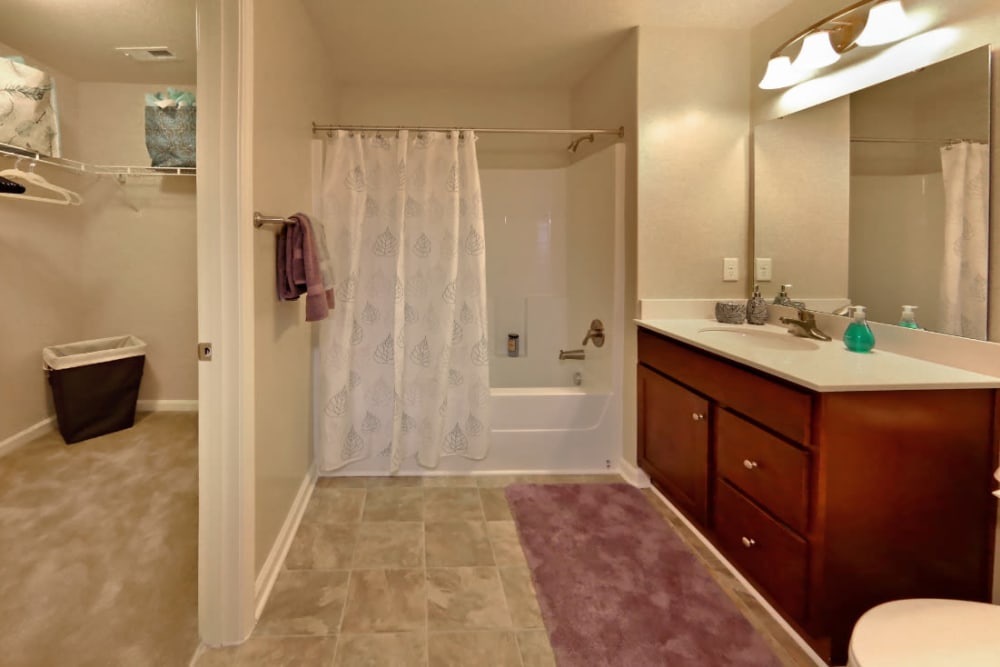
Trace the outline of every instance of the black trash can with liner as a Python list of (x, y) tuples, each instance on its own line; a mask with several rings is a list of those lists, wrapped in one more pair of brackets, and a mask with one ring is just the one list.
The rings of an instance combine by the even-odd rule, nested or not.
[(146, 344), (135, 336), (127, 335), (78, 342), (44, 348), (42, 352), (44, 366), (52, 392), (59, 430), (65, 442), (70, 444), (133, 426), (139, 389), (144, 367)]

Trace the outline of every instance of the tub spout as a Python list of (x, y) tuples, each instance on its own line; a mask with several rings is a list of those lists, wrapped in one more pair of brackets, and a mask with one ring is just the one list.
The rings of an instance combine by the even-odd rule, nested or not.
[(585, 350), (581, 349), (575, 349), (573, 350), (560, 350), (559, 355), (559, 360), (585, 360)]

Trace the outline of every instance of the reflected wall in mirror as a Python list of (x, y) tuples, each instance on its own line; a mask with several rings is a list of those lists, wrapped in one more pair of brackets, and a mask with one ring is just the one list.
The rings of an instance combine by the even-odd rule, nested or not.
[(990, 48), (985, 46), (872, 87), (754, 127), (754, 257), (772, 258), (774, 283), (793, 283), (792, 297), (820, 310), (833, 310), (849, 302), (867, 306), (870, 320), (897, 324), (903, 305), (917, 305), (917, 321), (923, 329), (986, 340), (989, 214)]

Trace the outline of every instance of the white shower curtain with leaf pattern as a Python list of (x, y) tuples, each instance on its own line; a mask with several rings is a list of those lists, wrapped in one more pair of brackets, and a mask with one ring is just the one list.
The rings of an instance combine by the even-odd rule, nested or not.
[(983, 340), (987, 339), (987, 287), (989, 231), (989, 145), (983, 143), (961, 142), (941, 148), (941, 155), (945, 202), (944, 252), (941, 285), (941, 332)]
[(436, 467), (441, 456), (458, 455), (479, 460), (487, 455), (489, 439), (489, 388), (484, 225), (475, 142), (473, 132), (406, 132), (364, 135), (339, 131), (326, 142), (320, 214), (330, 246), (337, 288), (335, 309), (321, 327), (319, 385), (321, 409), (317, 458), (321, 470), (330, 471), (369, 457), (383, 458), (386, 472), (395, 473), (412, 456), (423, 467)]

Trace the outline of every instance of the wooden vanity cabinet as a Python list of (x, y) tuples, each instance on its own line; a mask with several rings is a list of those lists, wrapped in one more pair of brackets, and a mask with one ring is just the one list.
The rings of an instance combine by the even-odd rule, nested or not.
[(639, 332), (638, 405), (639, 464), (660, 491), (678, 506), (825, 659), (835, 664), (846, 664), (848, 640), (855, 621), (869, 608), (892, 599), (931, 597), (989, 601), (997, 507), (992, 491), (992, 471), (997, 467), (996, 438), (997, 391), (992, 389), (814, 392), (641, 328)]
[(640, 366), (638, 371), (639, 421), (642, 434), (639, 440), (639, 455), (645, 470), (655, 476), (662, 490), (669, 494), (674, 503), (702, 526), (707, 522), (709, 470), (709, 400), (652, 371)]

